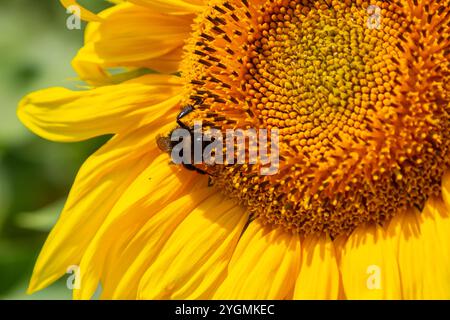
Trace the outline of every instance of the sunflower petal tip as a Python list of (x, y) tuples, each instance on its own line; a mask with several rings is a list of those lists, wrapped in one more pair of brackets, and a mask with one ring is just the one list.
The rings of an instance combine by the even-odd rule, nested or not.
[(28, 295), (31, 295), (36, 292), (33, 287), (29, 286), (26, 291), (27, 296)]
[(74, 14), (79, 15), (79, 18), (85, 21), (92, 22), (101, 22), (105, 19), (103, 19), (96, 14), (86, 9), (82, 6), (78, 4), (76, 0), (60, 0), (61, 4), (66, 8), (69, 10), (71, 7), (75, 6), (77, 7), (79, 11), (78, 12), (74, 12)]
[(26, 292), (27, 295), (31, 295), (43, 289), (45, 286), (42, 285), (42, 281), (39, 281), (36, 276), (34, 272), (29, 282)]

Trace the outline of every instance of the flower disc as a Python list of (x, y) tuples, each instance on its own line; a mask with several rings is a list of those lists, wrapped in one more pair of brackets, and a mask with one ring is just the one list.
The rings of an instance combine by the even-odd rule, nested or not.
[(201, 120), (208, 125), (222, 129), (278, 129), (280, 133), (280, 168), (275, 176), (260, 175), (260, 165), (218, 165), (215, 183), (228, 194), (244, 203), (252, 214), (270, 223), (304, 234), (325, 232), (333, 236), (349, 232), (362, 223), (383, 223), (401, 209), (411, 206), (422, 208), (428, 197), (439, 194), (443, 173), (450, 168), (450, 8), (444, 1), (430, 1), (418, 3), (414, 0), (372, 1), (364, 0), (328, 1), (289, 0), (265, 1), (228, 0), (211, 2), (209, 9), (197, 18), (193, 39), (187, 44), (182, 73), (186, 80), (186, 102), (201, 98), (203, 102), (188, 121)]

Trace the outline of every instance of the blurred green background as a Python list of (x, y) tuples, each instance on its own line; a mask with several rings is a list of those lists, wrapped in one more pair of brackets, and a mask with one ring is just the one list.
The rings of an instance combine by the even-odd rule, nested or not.
[[(81, 143), (63, 144), (46, 141), (30, 133), (16, 118), (16, 108), (19, 100), (26, 94), (32, 91), (53, 86), (62, 86), (75, 89), (77, 85), (76, 76), (70, 65), (71, 60), (82, 43), (83, 30), (67, 30), (66, 25), (67, 13), (57, 0), (0, 0), (0, 79), (0, 285), (0, 299), (71, 299), (71, 293), (65, 286), (66, 278), (35, 295), (28, 296), (25, 292), (35, 261), (50, 229), (57, 219), (77, 171), (84, 160), (104, 142), (104, 138)], [(108, 5), (99, 0), (79, 1), (96, 12)]]

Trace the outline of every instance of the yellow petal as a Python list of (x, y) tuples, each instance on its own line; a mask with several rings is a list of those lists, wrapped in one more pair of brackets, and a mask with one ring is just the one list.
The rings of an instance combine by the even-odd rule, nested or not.
[[(170, 159), (165, 153), (156, 158), (154, 162), (136, 178), (124, 192), (97, 231), (95, 236), (91, 241), (82, 258), (80, 268), (82, 275), (82, 284), (80, 289), (74, 292), (76, 299), (89, 299), (95, 292), (101, 277), (109, 267), (106, 263), (110, 249), (119, 241), (126, 245), (134, 234), (157, 212), (162, 208), (187, 193), (193, 191), (194, 179), (198, 179), (198, 174), (181, 169), (177, 166), (169, 165)], [(206, 188), (208, 183), (206, 177), (202, 177), (198, 182)], [(121, 235), (120, 239), (116, 235)]]
[[(148, 165), (148, 160), (143, 158), (135, 159), (131, 162), (122, 160), (123, 155), (119, 155), (109, 148), (121, 146), (114, 143), (110, 143), (96, 153), (84, 164), (79, 173), (60, 218), (47, 239), (36, 263), (29, 287), (29, 293), (35, 292), (49, 285), (63, 275), (69, 266), (78, 264), (85, 249), (110, 210), (128, 184)], [(123, 145), (124, 150), (131, 151)], [(102, 171), (96, 171), (99, 167)]]
[(85, 44), (80, 50), (72, 62), (74, 68), (82, 79), (96, 85), (112, 82), (114, 78), (108, 70), (112, 68), (124, 67), (129, 68), (145, 68), (167, 73), (177, 72), (182, 56), (182, 48), (191, 31), (191, 26), (194, 17), (192, 14), (180, 15), (161, 13), (150, 7), (143, 7), (125, 3), (106, 10), (99, 15), (104, 19), (99, 23), (90, 23), (86, 29)]
[[(178, 198), (157, 212), (144, 206), (141, 207), (137, 205), (130, 208), (134, 212), (147, 217), (147, 221), (137, 221), (134, 226), (127, 225), (121, 229), (119, 234), (115, 235), (113, 240), (104, 237), (105, 243), (101, 243), (101, 250), (107, 247), (107, 252), (100, 275), (102, 290), (101, 299), (136, 299), (137, 295), (139, 282), (145, 272), (154, 261), (172, 233), (189, 213), (211, 196), (212, 191), (207, 189), (206, 182), (203, 189), (195, 190)], [(83, 296), (79, 293), (74, 297), (87, 299), (92, 295), (85, 290)], [(94, 280), (93, 287), (97, 285), (98, 278), (89, 277), (88, 280)], [(94, 263), (102, 261), (94, 256)], [(153, 214), (149, 218), (149, 211)]]
[(401, 291), (397, 260), (397, 249), (392, 237), (380, 226), (371, 225), (357, 228), (349, 237), (342, 250), (340, 260), (340, 267), (345, 295), (349, 299), (397, 299), (401, 298)]
[[(123, 248), (118, 255), (113, 257), (114, 263), (114, 268), (108, 268), (108, 274), (102, 278), (103, 287), (102, 298), (111, 299), (136, 299), (137, 295), (139, 282), (147, 269), (151, 266), (168, 239), (178, 226), (188, 214), (198, 206), (204, 206), (210, 197), (217, 191), (212, 188), (208, 188), (205, 183), (203, 186), (191, 189), (188, 193), (156, 212), (145, 222), (138, 226), (133, 236)], [(146, 208), (144, 206), (138, 210), (141, 210), (137, 213), (145, 214)], [(134, 213), (131, 209), (129, 213)]]
[(216, 194), (198, 207), (193, 210), (174, 232), (154, 262), (142, 278), (139, 288), (139, 299), (210, 299), (214, 291), (225, 276), (227, 266), (243, 229), (247, 221), (248, 217), (244, 209), (231, 200), (226, 200), (222, 194)]
[(336, 257), (335, 248), (333, 242), (326, 236), (317, 237), (313, 236), (307, 236), (302, 242), (302, 248), (301, 265), (295, 288), (294, 299), (339, 299), (340, 277)]
[(158, 75), (149, 75), (117, 85), (109, 86), (83, 91), (73, 91), (62, 88), (53, 88), (32, 93), (24, 98), (20, 103), (18, 110), (18, 115), (21, 121), (32, 131), (44, 138), (55, 141), (78, 141), (101, 135), (118, 133), (135, 128), (161, 117), (166, 113), (176, 107), (180, 99), (179, 94), (182, 89), (179, 78), (174, 76)]
[(445, 204), (447, 208), (448, 212), (450, 212), (450, 171), (447, 171), (443, 178), (442, 185), (442, 197)]
[(80, 17), (82, 20), (89, 21), (99, 21), (101, 20), (97, 15), (86, 9), (78, 4), (78, 1), (74, 0), (60, 0), (60, 1), (64, 7), (69, 8), (75, 6), (79, 8), (80, 12)]
[[(111, 210), (127, 188), (142, 171), (149, 166), (160, 151), (156, 146), (155, 139), (159, 131), (165, 132), (173, 127), (172, 123), (167, 124), (168, 120), (162, 119), (124, 136), (117, 136), (112, 139), (85, 162), (78, 173), (62, 213), (56, 225), (51, 232), (40, 254), (33, 273), (29, 288), (30, 293), (44, 288), (66, 273), (67, 268), (72, 265), (78, 265), (84, 252)], [(176, 117), (175, 111), (170, 118)]]
[(200, 12), (204, 10), (204, 6), (208, 0), (129, 0), (130, 2), (151, 8), (153, 8), (161, 12), (178, 14), (195, 13)]
[(450, 299), (450, 217), (448, 209), (440, 199), (429, 199), (422, 213), (420, 213), (416, 210), (410, 210), (394, 218), (390, 225), (390, 232), (395, 235), (398, 240), (398, 263), (403, 294), (403, 299)]
[(292, 298), (295, 282), (299, 268), (301, 251), (299, 236), (286, 232), (281, 228), (273, 228), (268, 226), (264, 226), (257, 220), (250, 223), (247, 229), (243, 234), (234, 253), (228, 268), (228, 273), (224, 281), (220, 286), (214, 296), (215, 299), (283, 299)]

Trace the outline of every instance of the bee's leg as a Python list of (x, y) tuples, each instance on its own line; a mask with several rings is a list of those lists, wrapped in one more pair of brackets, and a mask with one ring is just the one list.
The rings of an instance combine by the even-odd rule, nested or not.
[(208, 179), (208, 187), (210, 187), (214, 186), (214, 179), (213, 181), (212, 176), (209, 176)]
[(191, 171), (196, 171), (197, 173), (204, 174), (208, 174), (207, 172), (203, 170), (198, 168), (191, 164), (187, 164), (183, 163), (184, 168)]
[(192, 105), (188, 105), (178, 114), (177, 119), (177, 124), (182, 128), (188, 130), (190, 130), (191, 129), (180, 120), (189, 114), (194, 110), (194, 107)]
[(182, 163), (183, 167), (188, 170), (190, 171), (194, 171), (197, 169), (191, 164)]
[(185, 129), (189, 130), (191, 129), (180, 120), (195, 110), (195, 106), (203, 104), (203, 103), (205, 99), (199, 99), (201, 98), (197, 99), (196, 100), (195, 104), (191, 105), (186, 105), (188, 106), (184, 107), (182, 111), (178, 114), (177, 119), (177, 123), (180, 127)]

